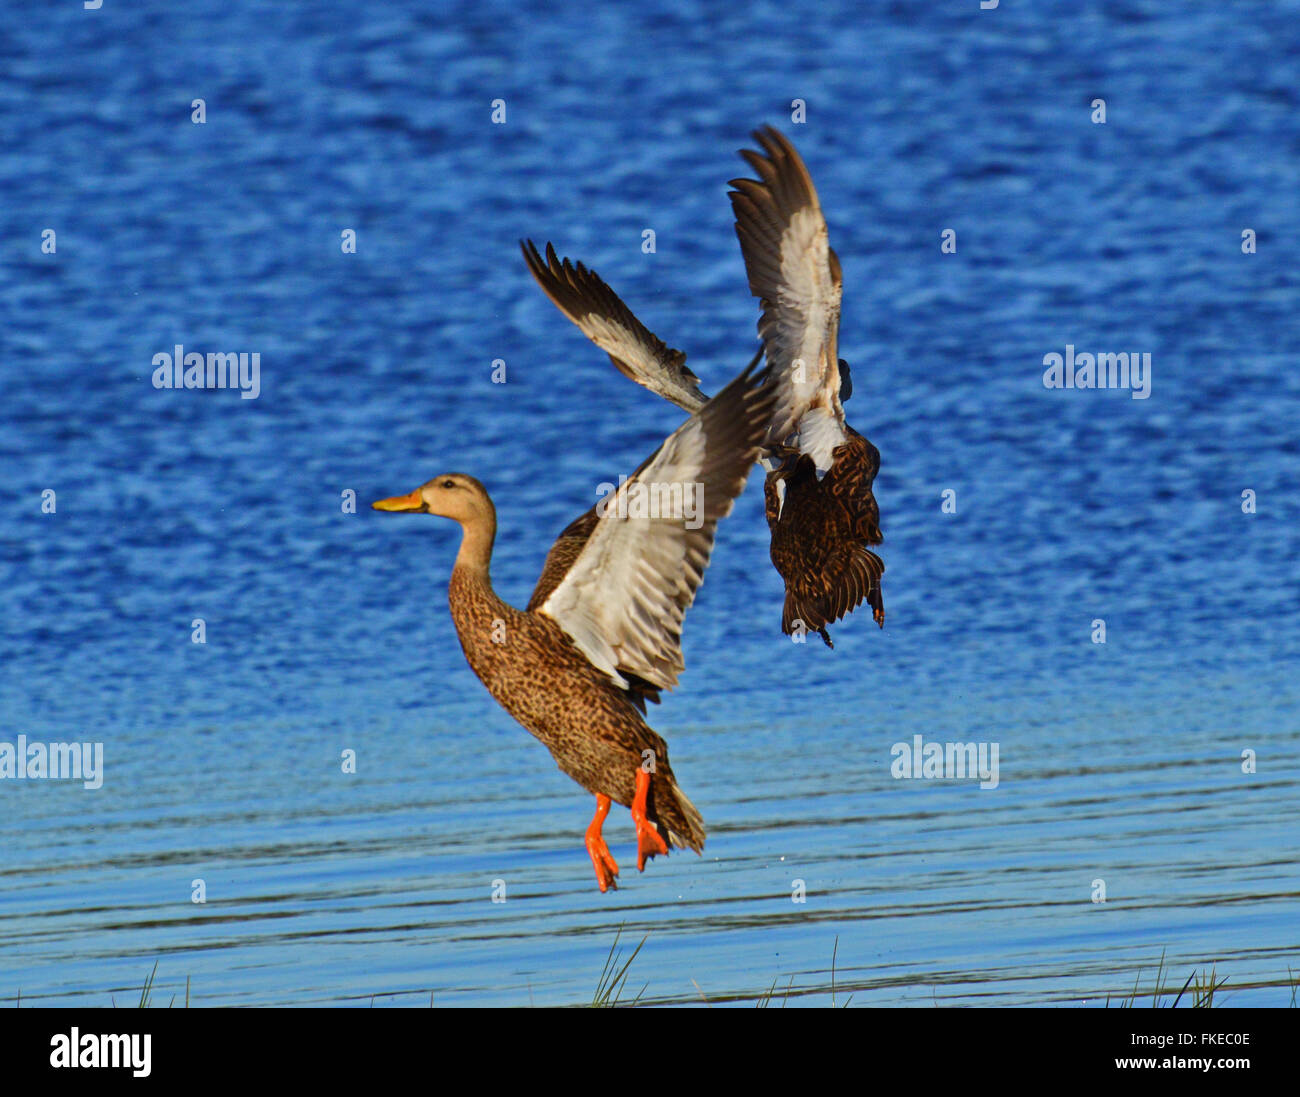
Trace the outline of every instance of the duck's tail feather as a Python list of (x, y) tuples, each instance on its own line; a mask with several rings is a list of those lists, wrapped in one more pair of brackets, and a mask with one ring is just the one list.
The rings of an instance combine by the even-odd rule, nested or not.
[(883, 627), (884, 612), (880, 592), (880, 584), (885, 565), (879, 556), (859, 544), (845, 543), (817, 574), (809, 573), (786, 577), (787, 585), (781, 628), (788, 636), (801, 626), (804, 631), (823, 632), (825, 626), (843, 618), (865, 600), (871, 605), (878, 622)]
[(660, 834), (671, 846), (692, 850), (698, 854), (702, 853), (706, 832), (702, 817), (697, 809), (677, 785), (673, 777), (661, 775), (654, 778), (647, 816), (656, 826)]

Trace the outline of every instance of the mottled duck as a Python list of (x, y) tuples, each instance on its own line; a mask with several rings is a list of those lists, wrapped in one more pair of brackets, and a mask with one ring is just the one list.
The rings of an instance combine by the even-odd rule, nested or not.
[(637, 834), (637, 865), (673, 846), (701, 851), (706, 833), (700, 814), (677, 785), (664, 741), (645, 721), (645, 702), (674, 687), (682, 670), (681, 625), (708, 564), (718, 521), (729, 513), (760, 451), (777, 393), (751, 366), (697, 411), (622, 484), (564, 530), (549, 553), (538, 583), (525, 611), (514, 609), (494, 593), (488, 571), (497, 526), (494, 505), (480, 481), (460, 473), (441, 474), (407, 495), (374, 502), (375, 510), (434, 514), (458, 522), (463, 533), (448, 587), (451, 615), (467, 662), (495, 699), (549, 749), (559, 768), (596, 797), (596, 813), (586, 833), (586, 844), (601, 892), (615, 884), (619, 869), (601, 834), (612, 801), (630, 807)]
[[(882, 559), (866, 547), (883, 541), (873, 486), (880, 454), (872, 443), (846, 423), (842, 403), (852, 392), (849, 367), (836, 353), (843, 278), (810, 175), (788, 139), (769, 126), (753, 134), (763, 151), (740, 152), (760, 178), (732, 180), (730, 195), (751, 290), (761, 301), (759, 332), (778, 396), (764, 440), (765, 510), (770, 532), (770, 556), (786, 587), (781, 629), (787, 634), (815, 631), (832, 647), (827, 627), (867, 601), (878, 624), (883, 628)], [(580, 263), (560, 259), (549, 243), (544, 258), (530, 240), (521, 245), (529, 270), (551, 300), (626, 376), (693, 413), (707, 402), (696, 377), (685, 364), (686, 355), (653, 335), (596, 273)]]

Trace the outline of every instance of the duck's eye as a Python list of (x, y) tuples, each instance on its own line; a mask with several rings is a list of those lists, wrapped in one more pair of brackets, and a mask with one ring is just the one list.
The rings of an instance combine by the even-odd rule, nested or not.
[(444, 488), (451, 489), (456, 487), (455, 481), (449, 478), (444, 480), (442, 485)]

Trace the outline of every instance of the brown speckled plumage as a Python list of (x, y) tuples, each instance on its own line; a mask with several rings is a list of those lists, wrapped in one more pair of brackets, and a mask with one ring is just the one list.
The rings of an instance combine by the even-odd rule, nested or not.
[[(816, 632), (830, 645), (826, 625), (842, 618), (865, 600), (872, 606), (876, 621), (883, 623), (884, 610), (879, 586), (884, 562), (864, 545), (881, 543), (877, 509), (871, 484), (879, 464), (878, 450), (851, 428), (848, 442), (836, 449), (833, 466), (819, 482), (812, 458), (792, 452), (765, 482), (765, 511), (771, 535), (770, 556), (787, 587), (781, 627), (789, 635), (799, 627)], [(780, 500), (777, 483), (784, 483), (784, 504)]]
[[(495, 509), (482, 483), (461, 473), (443, 474), (406, 496), (376, 502), (376, 510), (429, 512), (458, 521), (464, 532), (447, 591), (452, 617), (467, 661), (495, 699), (549, 749), (560, 769), (597, 797), (598, 811), (586, 839), (602, 892), (618, 870), (599, 835), (608, 799), (630, 807), (637, 822), (637, 791), (641, 788), (646, 809), (638, 825), (638, 864), (673, 845), (700, 851), (706, 836), (701, 816), (677, 785), (664, 741), (644, 720), (645, 703), (675, 684), (681, 668), (680, 627), (708, 563), (718, 521), (728, 513), (758, 455), (776, 394), (765, 375), (749, 368), (675, 431), (618, 490), (566, 527), (551, 549), (527, 609), (520, 611), (504, 602), (492, 589), (489, 564), (496, 531)], [(630, 503), (636, 490), (650, 485), (689, 486), (699, 494), (694, 514), (640, 513)]]
[(603, 794), (625, 806), (631, 806), (636, 771), (648, 757), (654, 758), (647, 814), (673, 845), (701, 851), (706, 835), (701, 815), (677, 786), (664, 740), (650, 728), (628, 694), (592, 665), (557, 624), (539, 612), (516, 610), (495, 595), (485, 577), (456, 566), (449, 584), (449, 603), (462, 648), (471, 668), (503, 708), (547, 747), (561, 770), (592, 794)]

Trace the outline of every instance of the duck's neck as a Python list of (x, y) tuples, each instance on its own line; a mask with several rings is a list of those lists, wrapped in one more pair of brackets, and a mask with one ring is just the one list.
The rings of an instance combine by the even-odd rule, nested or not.
[(496, 529), (495, 515), (490, 515), (462, 524), (462, 538), (459, 550), (453, 567), (479, 579), (490, 588), (489, 568)]
[(499, 615), (498, 604), (500, 600), (492, 589), (489, 569), (496, 528), (495, 515), (491, 514), (462, 524), (462, 539), (452, 572), (449, 593), (451, 597), (453, 615), (459, 628), (464, 622), (460, 618), (467, 612), (490, 610)]
[(510, 615), (510, 608), (493, 591), (489, 570), (495, 527), (495, 520), (489, 522), (464, 524), (461, 544), (451, 573), (448, 592), (451, 614), (464, 651), (476, 673), (483, 677), (481, 652), (492, 649), (497, 623)]

